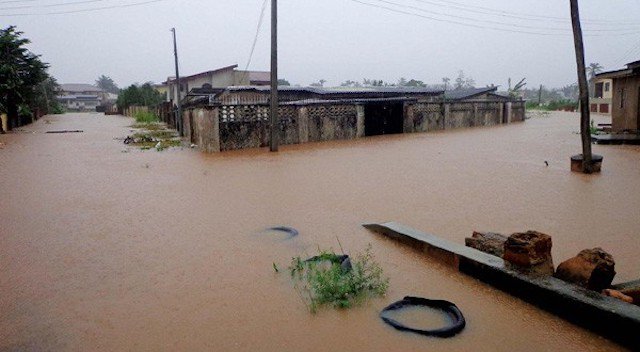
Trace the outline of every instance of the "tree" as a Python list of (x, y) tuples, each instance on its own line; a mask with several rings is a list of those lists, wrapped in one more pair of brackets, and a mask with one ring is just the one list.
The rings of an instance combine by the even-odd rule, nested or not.
[(527, 84), (526, 82), (526, 78), (521, 79), (521, 80), (512, 87), (511, 80), (509, 77), (508, 82), (509, 87), (508, 89), (508, 93), (510, 97), (515, 98), (521, 96), (521, 94), (524, 88)]
[(96, 86), (103, 90), (104, 91), (110, 93), (117, 94), (119, 93), (119, 89), (117, 85), (115, 83), (109, 76), (101, 75), (96, 81)]
[(142, 85), (136, 84), (130, 86), (125, 89), (121, 90), (118, 96), (117, 102), (118, 108), (124, 109), (133, 106), (141, 106), (154, 107), (160, 104), (163, 100), (163, 96), (161, 93), (154, 89), (151, 83), (148, 82)]
[(340, 84), (341, 87), (361, 87), (362, 85), (358, 82), (350, 80), (347, 80)]
[(582, 172), (588, 174), (593, 173), (593, 157), (591, 147), (590, 118), (589, 101), (589, 95), (584, 55), (584, 47), (579, 12), (578, 0), (570, 0), (571, 15), (574, 38), (574, 43), (577, 66), (578, 83), (580, 92), (581, 129), (582, 153), (581, 157), (582, 161)]
[(451, 80), (451, 79), (447, 77), (444, 77), (443, 76), (442, 81), (444, 85), (444, 89), (445, 91), (449, 88), (449, 84)]
[(405, 86), (410, 87), (426, 87), (426, 85), (423, 81), (412, 79), (408, 81), (407, 81), (405, 85)]
[(315, 87), (323, 87), (326, 82), (326, 81), (327, 80), (321, 79), (317, 82), (311, 83), (310, 86)]
[(593, 80), (597, 74), (601, 73), (603, 71), (604, 67), (598, 63), (590, 63), (586, 70), (589, 80)]
[(467, 78), (463, 70), (460, 70), (454, 84), (454, 90), (458, 90), (472, 88), (475, 86), (475, 81), (474, 79), (469, 77)]
[(29, 105), (33, 102), (34, 98), (40, 94), (36, 89), (40, 83), (49, 77), (47, 73), (48, 64), (42, 62), (39, 57), (28, 50), (25, 46), (31, 42), (27, 39), (22, 37), (23, 32), (17, 31), (15, 26), (10, 26), (5, 29), (0, 29), (0, 111), (6, 112), (8, 120), (7, 127), (10, 130), (18, 126), (19, 122), (19, 114), (20, 110), (27, 111)]
[(291, 86), (290, 82), (288, 80), (284, 79), (278, 79), (278, 86)]

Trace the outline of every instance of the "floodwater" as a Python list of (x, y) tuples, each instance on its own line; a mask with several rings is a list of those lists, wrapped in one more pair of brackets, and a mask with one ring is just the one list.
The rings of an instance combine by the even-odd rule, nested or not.
[[(580, 152), (577, 114), (559, 113), (506, 126), (281, 147), (279, 154), (256, 150), (206, 155), (190, 149), (174, 149), (161, 152), (128, 149), (114, 137), (125, 137), (132, 119), (98, 114), (72, 114), (45, 118), (15, 134), (0, 136), (0, 287), (0, 351), (322, 351), (333, 350), (356, 351), (538, 351), (542, 350), (587, 351), (620, 350), (618, 345), (453, 270), (359, 226), (366, 222), (396, 221), (459, 243), (475, 229), (507, 233), (532, 229), (553, 235), (553, 253), (556, 264), (585, 248), (601, 246), (615, 256), (618, 282), (638, 278), (640, 242), (640, 146), (594, 146), (594, 151), (604, 156), (603, 173), (589, 176), (569, 172), (569, 156)], [(295, 255), (315, 254), (318, 247), (339, 249), (338, 239), (348, 253), (362, 252), (368, 244), (391, 282), (387, 295), (345, 312), (327, 309), (311, 316), (293, 287), (287, 272), (274, 273), (273, 263), (284, 269)], [(407, 295), (452, 301), (464, 312), (468, 327), (453, 339), (437, 339), (401, 333), (386, 325), (377, 317), (381, 308)], [(294, 226), (301, 234), (290, 240), (263, 233), (262, 229), (278, 225)], [(81, 129), (79, 134), (43, 134), (46, 130)]]

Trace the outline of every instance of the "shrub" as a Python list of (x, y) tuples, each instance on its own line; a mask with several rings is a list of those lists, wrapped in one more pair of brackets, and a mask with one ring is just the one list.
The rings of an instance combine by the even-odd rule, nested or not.
[[(382, 268), (375, 262), (369, 245), (364, 254), (360, 254), (351, 259), (352, 268), (347, 271), (340, 263), (334, 260), (338, 255), (328, 251), (320, 251), (317, 261), (304, 261), (299, 257), (293, 258), (289, 269), (296, 284), (296, 289), (300, 291), (303, 299), (313, 314), (320, 306), (329, 305), (339, 308), (348, 308), (357, 305), (370, 296), (383, 296), (388, 288), (389, 280), (383, 276)], [(302, 284), (301, 288), (298, 283)]]
[(146, 111), (139, 111), (135, 113), (134, 117), (137, 123), (151, 123), (158, 122), (159, 120), (157, 116), (154, 113)]

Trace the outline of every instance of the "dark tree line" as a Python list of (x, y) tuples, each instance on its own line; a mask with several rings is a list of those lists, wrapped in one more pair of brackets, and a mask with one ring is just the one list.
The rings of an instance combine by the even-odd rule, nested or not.
[(154, 107), (160, 104), (164, 101), (163, 95), (154, 88), (151, 83), (146, 83), (141, 85), (137, 84), (132, 85), (124, 89), (120, 90), (117, 101), (117, 104), (120, 109), (125, 109), (131, 106), (141, 106)]
[[(60, 108), (55, 98), (59, 87), (55, 79), (48, 74), (47, 70), (49, 65), (40, 60), (40, 56), (33, 53), (24, 47), (31, 42), (22, 36), (23, 32), (17, 31), (15, 26), (10, 26), (4, 29), (0, 29), (0, 112), (7, 114), (7, 126), (10, 130), (30, 121), (33, 115), (32, 111), (39, 110), (44, 113), (54, 112)], [(0, 123), (0, 132), (4, 132), (2, 128)]]

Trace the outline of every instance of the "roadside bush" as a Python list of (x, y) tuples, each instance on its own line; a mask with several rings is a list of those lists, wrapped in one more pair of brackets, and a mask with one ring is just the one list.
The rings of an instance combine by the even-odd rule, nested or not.
[(152, 123), (157, 122), (160, 120), (159, 119), (154, 113), (146, 111), (139, 111), (135, 113), (134, 117), (137, 123)]

